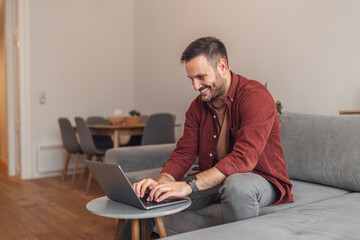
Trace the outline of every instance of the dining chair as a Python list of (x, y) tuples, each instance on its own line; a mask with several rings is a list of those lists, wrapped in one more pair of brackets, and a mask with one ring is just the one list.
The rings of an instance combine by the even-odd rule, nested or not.
[[(111, 137), (112, 136), (102, 135), (92, 135), (92, 137), (94, 141), (95, 146), (98, 148), (109, 148), (113, 147), (113, 141)], [(111, 125), (111, 122), (109, 121), (105, 118), (101, 116), (91, 116), (86, 119), (86, 123), (89, 125), (99, 124), (100, 125)]]
[[(101, 162), (102, 158), (103, 157), (104, 157), (107, 150), (113, 147), (114, 146), (108, 147), (96, 147), (89, 128), (88, 127), (87, 123), (85, 121), (82, 117), (75, 117), (75, 120), (81, 147), (82, 151), (93, 161), (97, 161), (99, 156)], [(78, 184), (79, 189), (80, 188), (82, 180), (86, 170), (86, 166), (84, 163), (82, 170)], [(88, 194), (92, 177), (92, 173), (90, 171), (89, 175), (86, 189), (86, 193)]]
[(59, 118), (58, 121), (60, 129), (63, 147), (65, 148), (66, 152), (65, 158), (64, 165), (61, 176), (59, 180), (59, 184), (61, 184), (65, 179), (68, 166), (70, 160), (71, 154), (76, 154), (76, 156), (73, 173), (71, 184), (71, 187), (75, 186), (74, 185), (77, 169), (80, 154), (84, 154), (80, 146), (76, 136), (75, 131), (70, 122), (68, 118)]
[(175, 123), (175, 116), (169, 113), (156, 113), (158, 114), (153, 114), (149, 116), (146, 122), (142, 139), (141, 145), (163, 144), (170, 143), (175, 143), (174, 125)]

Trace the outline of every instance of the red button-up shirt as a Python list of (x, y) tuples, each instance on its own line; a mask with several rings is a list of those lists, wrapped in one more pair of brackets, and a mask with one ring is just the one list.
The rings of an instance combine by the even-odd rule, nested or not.
[[(252, 172), (262, 176), (272, 183), (279, 189), (281, 196), (274, 205), (293, 201), (293, 197), (290, 191), (292, 186), (287, 173), (281, 142), (280, 128), (277, 114), (276, 105), (269, 91), (260, 83), (235, 74), (231, 72), (232, 77), (230, 90), (225, 101), (228, 107), (228, 135), (229, 139), (228, 143), (227, 155), (214, 166), (225, 175), (228, 176), (235, 173), (241, 173)], [(204, 171), (212, 167), (216, 151), (218, 139), (218, 135), (216, 115), (212, 102), (204, 102), (199, 95), (192, 103), (186, 113), (186, 118), (184, 126), (184, 133), (166, 164), (164, 164), (162, 172), (172, 175), (176, 180), (180, 180), (199, 156), (199, 167), (200, 171)]]

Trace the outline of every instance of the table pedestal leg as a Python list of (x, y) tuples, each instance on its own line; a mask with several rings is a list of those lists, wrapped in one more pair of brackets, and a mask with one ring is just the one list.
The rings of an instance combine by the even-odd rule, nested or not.
[(138, 219), (132, 219), (131, 222), (131, 228), (132, 240), (140, 240), (140, 236), (139, 221)]
[(166, 237), (167, 236), (163, 222), (162, 218), (161, 217), (157, 217), (155, 218), (154, 218), (156, 223), (157, 229), (158, 227), (159, 234), (161, 238), (164, 237)]
[(118, 219), (117, 224), (117, 226), (115, 234), (114, 240), (121, 240), (122, 235), (125, 223), (125, 220), (123, 219)]
[(118, 130), (115, 130), (114, 133), (113, 145), (114, 143), (113, 147), (115, 148), (118, 148), (119, 146), (119, 134)]

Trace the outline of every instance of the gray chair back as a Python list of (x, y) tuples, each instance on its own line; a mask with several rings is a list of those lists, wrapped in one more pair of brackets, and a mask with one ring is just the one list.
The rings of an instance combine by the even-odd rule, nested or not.
[(153, 114), (149, 116), (146, 122), (141, 144), (142, 145), (162, 144), (171, 143), (175, 143), (174, 125), (175, 123), (175, 116), (169, 113), (159, 113), (157, 114)]
[(98, 149), (97, 149), (95, 145), (89, 128), (84, 119), (80, 117), (75, 117), (75, 120), (79, 138), (80, 142), (81, 149), (82, 149), (84, 153), (90, 156), (96, 155), (100, 156), (104, 156), (105, 152)]
[(58, 121), (60, 129), (63, 146), (67, 152), (72, 153), (81, 153), (82, 151), (78, 141), (76, 137), (75, 131), (68, 118), (59, 118)]
[(86, 123), (89, 125), (96, 124), (107, 125), (111, 125), (111, 122), (105, 118), (101, 116), (91, 116), (86, 119)]
[[(114, 143), (111, 137), (112, 136), (100, 135), (93, 135), (92, 137), (95, 145), (97, 149), (106, 148), (112, 148)], [(89, 125), (93, 125), (97, 124), (102, 125), (111, 125), (111, 122), (109, 121), (105, 118), (101, 116), (91, 116), (86, 119), (86, 123)]]

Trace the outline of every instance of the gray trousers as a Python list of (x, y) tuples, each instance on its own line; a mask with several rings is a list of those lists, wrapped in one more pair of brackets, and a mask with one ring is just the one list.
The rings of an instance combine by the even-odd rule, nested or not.
[[(189, 195), (193, 203), (185, 211), (200, 209), (215, 203), (220, 203), (222, 212), (222, 222), (227, 223), (250, 218), (255, 217), (259, 215), (259, 209), (262, 207), (268, 206), (275, 202), (280, 196), (280, 192), (268, 181), (263, 177), (257, 174), (251, 173), (239, 173), (228, 176), (223, 184), (206, 190), (194, 192)], [(122, 239), (131, 239), (131, 228), (130, 221), (126, 222)], [(161, 169), (154, 169), (153, 172), (146, 171), (147, 176), (154, 178), (159, 175)], [(142, 179), (145, 175), (139, 176), (129, 176), (133, 180), (138, 181)], [(154, 222), (149, 220), (149, 229), (150, 233), (155, 225)]]
[(275, 202), (280, 196), (279, 191), (268, 181), (263, 177), (257, 174), (251, 173), (239, 173), (228, 176), (223, 184), (207, 190), (195, 192), (189, 195), (192, 200), (192, 204), (187, 210), (197, 210), (214, 203), (220, 203), (221, 205), (222, 219), (223, 223), (227, 223), (250, 218), (255, 217), (259, 215), (259, 209), (262, 207), (268, 206)]

